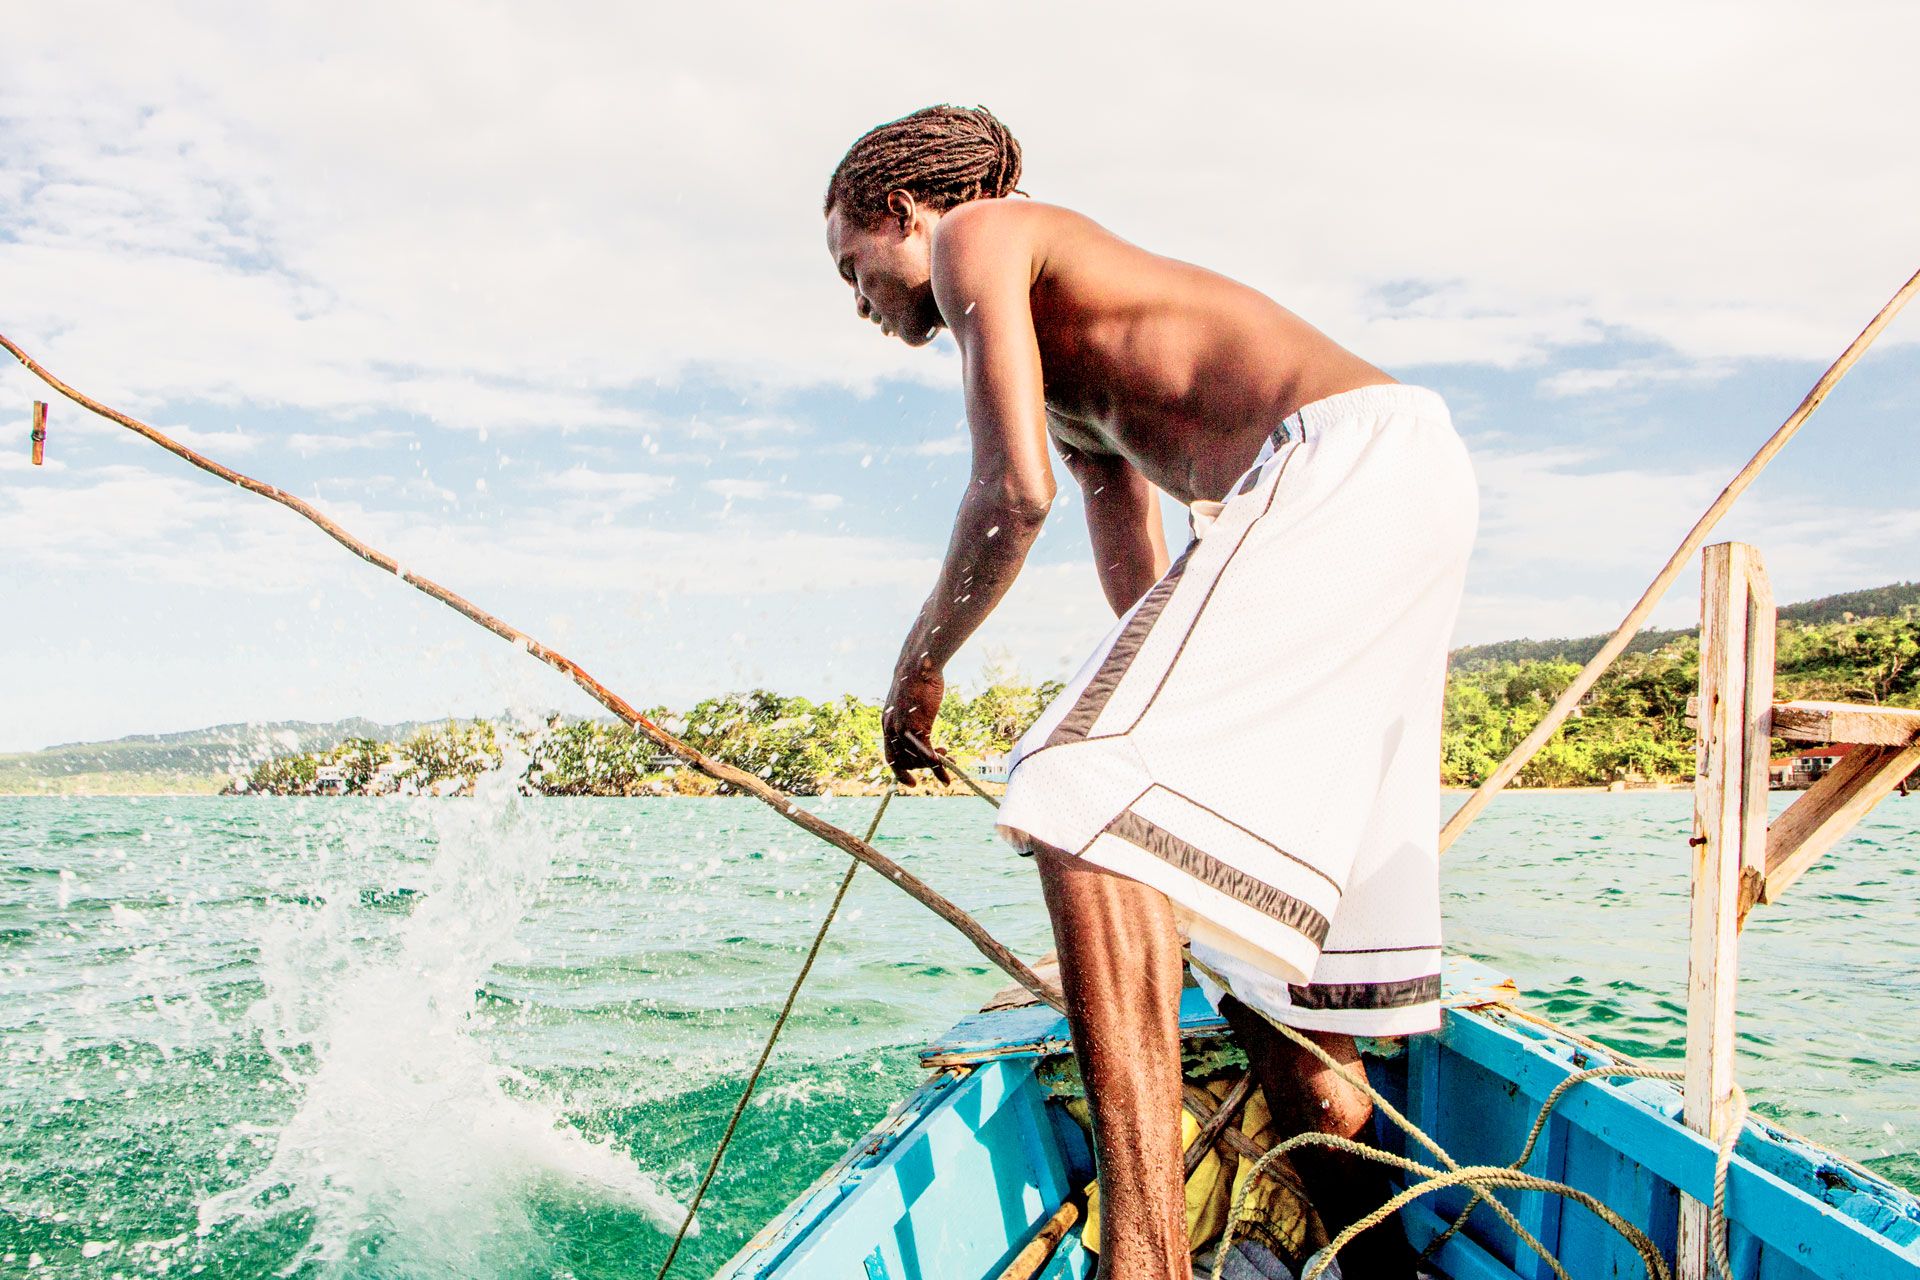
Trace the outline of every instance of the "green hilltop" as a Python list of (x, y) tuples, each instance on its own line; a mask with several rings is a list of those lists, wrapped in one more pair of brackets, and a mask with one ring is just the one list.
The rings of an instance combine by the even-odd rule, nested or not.
[(0, 793), (133, 794), (218, 791), (236, 771), (243, 772), (262, 760), (293, 752), (327, 751), (353, 736), (390, 738), (414, 730), (415, 724), (382, 725), (358, 717), (330, 723), (287, 721), (224, 724), (190, 731), (132, 736), (102, 742), (58, 744), (36, 752), (0, 753)]
[[(1832, 595), (1781, 607), (1777, 612), (1781, 621), (1813, 624), (1846, 621), (1854, 617), (1897, 617), (1905, 610), (1920, 606), (1920, 583), (1900, 583), (1882, 587)], [(1464, 647), (1450, 653), (1450, 671), (1469, 671), (1504, 662), (1559, 660), (1583, 665), (1598, 652), (1611, 633), (1581, 637), (1540, 640), (1518, 639)], [(1650, 653), (1682, 637), (1697, 637), (1698, 627), (1675, 630), (1642, 630), (1629, 641), (1626, 653)]]
[[(557, 795), (706, 794), (715, 787), (669, 760), (627, 727), (602, 719), (555, 718), (531, 730), (489, 720), (382, 725), (358, 718), (325, 724), (295, 721), (223, 725), (197, 731), (74, 744), (0, 757), (0, 793), (124, 794), (217, 791), (242, 776), (249, 791), (275, 793), (408, 791), (446, 793), (468, 789), (479, 770), (494, 767), (511, 750), (528, 758), (523, 784), (531, 791)], [(1520, 775), (1522, 786), (1592, 786), (1624, 781), (1679, 781), (1692, 775), (1694, 738), (1685, 723), (1685, 703), (1697, 684), (1698, 640), (1692, 630), (1642, 632), (1584, 700), (1577, 713)], [(757, 690), (709, 699), (682, 713), (656, 707), (647, 713), (698, 748), (798, 794), (875, 791), (884, 783), (877, 704), (848, 695), (819, 702)], [(1782, 607), (1777, 640), (1777, 696), (1920, 706), (1920, 584), (1902, 583)], [(1452, 654), (1444, 715), (1442, 775), (1449, 785), (1475, 785), (1536, 723), (1605, 639), (1518, 640), (1461, 649)], [(1007, 751), (1060, 686), (997, 680), (975, 694), (948, 693), (935, 740), (960, 761), (989, 761)]]

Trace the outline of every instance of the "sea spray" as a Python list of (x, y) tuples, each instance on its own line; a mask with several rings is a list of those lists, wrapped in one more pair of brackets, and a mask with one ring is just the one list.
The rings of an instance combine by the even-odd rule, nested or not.
[(501, 1274), (535, 1265), (543, 1249), (529, 1209), (545, 1194), (584, 1195), (637, 1209), (669, 1229), (683, 1212), (625, 1153), (570, 1128), (537, 1085), (494, 1060), (477, 1032), (485, 1027), (475, 996), (494, 964), (526, 955), (514, 932), (547, 881), (554, 851), (551, 832), (531, 818), (516, 786), (527, 760), (510, 754), (496, 771), (480, 776), (472, 801), (414, 800), (435, 834), (436, 852), (413, 896), (413, 912), (382, 938), (346, 868), (323, 855), (316, 868), (324, 883), (301, 905), (275, 910), (259, 935), (265, 994), (247, 1015), (298, 1101), (294, 1115), (272, 1136), (273, 1156), (253, 1177), (204, 1201), (198, 1213), (202, 1237), (225, 1221), (303, 1214), (313, 1223), (306, 1245), (281, 1274), (316, 1264), (321, 1271), (414, 1277)]

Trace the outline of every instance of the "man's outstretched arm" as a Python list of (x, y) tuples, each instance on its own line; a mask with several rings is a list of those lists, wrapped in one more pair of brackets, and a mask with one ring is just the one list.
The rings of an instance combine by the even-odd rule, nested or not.
[(987, 219), (950, 215), (935, 241), (933, 280), (935, 297), (961, 350), (965, 401), (972, 442), (972, 467), (939, 578), (903, 646), (883, 716), (885, 758), (900, 780), (911, 783), (910, 769), (930, 767), (944, 780), (945, 772), (926, 750), (944, 691), (943, 671), (948, 661), (1006, 594), (1040, 531), (1055, 491), (1047, 445), (1040, 357), (1030, 307), (1031, 255), (1024, 244), (1009, 243)]
[(1061, 450), (1066, 466), (1081, 487), (1092, 549), (1103, 590), (1116, 615), (1123, 614), (1168, 570), (1169, 558), (1155, 488), (1126, 459), (1112, 454), (1091, 453), (1073, 446)]

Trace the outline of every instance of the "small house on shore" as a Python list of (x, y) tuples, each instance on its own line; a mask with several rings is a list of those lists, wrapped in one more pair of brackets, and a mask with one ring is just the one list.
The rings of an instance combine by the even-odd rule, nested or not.
[(1853, 748), (1852, 744), (1834, 744), (1826, 746), (1809, 747), (1792, 756), (1771, 759), (1769, 763), (1769, 786), (1778, 789), (1805, 789), (1834, 768)]
[(1008, 779), (1009, 759), (1006, 754), (992, 753), (981, 757), (972, 762), (970, 769), (976, 781), (983, 782), (1006, 783)]
[(411, 762), (401, 758), (390, 758), (377, 766), (369, 780), (367, 788), (369, 794), (376, 795), (394, 794), (405, 790), (408, 777), (412, 770)]

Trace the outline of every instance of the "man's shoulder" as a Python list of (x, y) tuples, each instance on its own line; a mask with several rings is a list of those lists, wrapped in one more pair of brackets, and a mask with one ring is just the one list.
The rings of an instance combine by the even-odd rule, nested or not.
[(936, 275), (991, 273), (1019, 270), (1045, 260), (1057, 247), (1091, 231), (1098, 232), (1097, 224), (1070, 209), (1020, 198), (995, 198), (967, 202), (945, 213), (936, 229), (933, 250)]
[(941, 217), (934, 236), (935, 252), (949, 254), (1004, 250), (1029, 243), (1035, 228), (1034, 207), (1029, 201), (1002, 198), (970, 201), (952, 208)]

